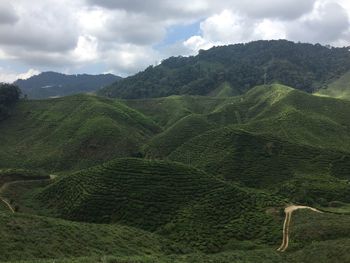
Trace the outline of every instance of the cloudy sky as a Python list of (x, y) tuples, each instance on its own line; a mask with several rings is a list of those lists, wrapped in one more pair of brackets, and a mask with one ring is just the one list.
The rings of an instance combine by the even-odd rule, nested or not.
[(18, 78), (26, 78), (37, 73), (50, 70), (73, 74), (78, 73), (96, 74), (109, 72), (123, 76), (132, 74), (152, 64), (156, 64), (163, 59), (173, 55), (192, 55), (197, 53), (199, 49), (207, 49), (215, 45), (220, 45), (245, 42), (262, 39), (285, 39), (304, 42), (328, 44), (336, 46), (350, 46), (350, 0), (193, 0), (45, 0), (0, 0), (0, 81), (12, 81)]

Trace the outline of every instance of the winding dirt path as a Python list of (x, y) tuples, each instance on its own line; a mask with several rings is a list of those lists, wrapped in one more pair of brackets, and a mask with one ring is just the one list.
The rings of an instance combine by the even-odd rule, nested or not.
[(2, 197), (1, 198), (1, 194), (5, 187), (9, 184), (19, 182), (28, 182), (39, 181), (54, 180), (57, 176), (58, 175), (50, 174), (47, 179), (36, 179), (30, 180), (32, 179), (22, 180), (16, 180), (8, 182), (5, 183), (1, 185), (0, 190), (0, 202), (4, 203), (12, 213), (15, 213), (15, 211), (14, 209), (8, 201)]
[(12, 213), (15, 213), (15, 211), (12, 207), (6, 200), (1, 197), (0, 196), (0, 201), (4, 203), (9, 209)]
[(292, 205), (287, 207), (286, 207), (284, 211), (285, 211), (285, 218), (283, 228), (283, 238), (281, 246), (277, 249), (278, 251), (283, 252), (288, 248), (289, 242), (289, 232), (290, 224), (293, 212), (300, 209), (308, 209), (313, 211), (315, 212), (322, 213), (324, 213), (314, 208), (306, 206), (300, 206)]

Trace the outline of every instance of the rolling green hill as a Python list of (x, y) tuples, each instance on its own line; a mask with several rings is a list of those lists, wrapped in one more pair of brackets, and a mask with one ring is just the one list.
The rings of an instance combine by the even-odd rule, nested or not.
[(121, 103), (92, 96), (84, 95), (77, 95), (60, 99), (33, 101), (23, 101), (17, 104), (12, 113), (11, 117), (0, 123), (0, 143), (1, 147), (0, 156), (0, 168), (27, 168), (40, 169), (46, 171), (58, 171), (84, 168), (117, 157), (135, 155), (146, 140), (161, 129), (150, 119)]
[(172, 246), (171, 242), (164, 239), (156, 235), (141, 230), (119, 225), (101, 225), (94, 224), (78, 223), (57, 219), (36, 216), (23, 214), (11, 214), (0, 212), (0, 262), (9, 261), (32, 260), (37, 263), (39, 259), (65, 258), (74, 257), (92, 257), (106, 255), (125, 256), (145, 256), (149, 254), (157, 255), (170, 252)]
[(188, 94), (195, 95), (235, 95), (242, 94), (257, 85), (279, 83), (294, 87), (301, 90), (312, 92), (321, 88), (326, 84), (339, 77), (350, 69), (350, 53), (348, 48), (329, 48), (324, 46), (290, 42), (285, 40), (275, 40), (271, 41), (257, 41), (249, 43), (215, 47), (205, 51), (201, 50), (197, 56), (183, 57), (172, 57), (163, 61), (159, 66), (150, 66), (146, 70), (135, 75), (121, 80), (99, 91), (99, 94), (105, 96), (131, 99), (140, 98), (149, 98)]
[(233, 128), (226, 127), (207, 132), (190, 140), (178, 148), (167, 157), (171, 160), (182, 162), (222, 176), (226, 179), (242, 182), (251, 187), (267, 187), (291, 179), (294, 175), (302, 173), (306, 174), (311, 173), (329, 174), (343, 178), (350, 179), (347, 171), (350, 167), (349, 154), (341, 152), (334, 152), (306, 146), (293, 144), (286, 141), (282, 141), (273, 137), (261, 136)]
[[(109, 99), (85, 95), (79, 95), (58, 99), (38, 101), (21, 101), (13, 107), (9, 118), (0, 122), (0, 185), (5, 184), (0, 190), (0, 195), (16, 207), (15, 215), (0, 205), (0, 261), (29, 260), (38, 263), (40, 259), (58, 262), (235, 262), (326, 262), (324, 258), (337, 262), (347, 262), (349, 241), (350, 165), (350, 101), (313, 95), (279, 84), (257, 86), (242, 94), (246, 87), (238, 92), (232, 82), (226, 81), (208, 91), (210, 96), (187, 95), (145, 99)], [(285, 254), (276, 251), (281, 242), (284, 216), (283, 208), (291, 204), (310, 205), (328, 213), (295, 212), (290, 230), (290, 246)], [(216, 60), (214, 50), (203, 54), (211, 62)], [(335, 77), (339, 72), (334, 70), (322, 80)], [(327, 53), (322, 46), (306, 46)], [(335, 49), (328, 52), (343, 53), (343, 49)]]
[[(173, 151), (189, 140), (208, 131), (234, 125), (237, 129), (249, 132), (253, 135), (259, 135), (271, 137), (294, 144), (324, 149), (331, 149), (335, 151), (350, 152), (350, 136), (350, 103), (346, 101), (315, 96), (280, 85), (258, 86), (245, 94), (237, 97), (217, 98), (191, 97), (192, 99), (206, 106), (200, 110), (191, 110), (187, 107), (187, 111), (183, 111), (182, 117), (171, 120), (172, 125), (164, 126), (165, 130), (150, 140), (144, 148), (145, 155), (151, 158), (167, 157)], [(140, 104), (133, 102), (128, 104), (152, 117), (152, 112), (144, 111)], [(176, 99), (183, 106), (184, 98), (180, 97)], [(166, 118), (165, 114), (161, 115), (163, 111), (159, 111), (159, 118)], [(214, 141), (217, 137), (216, 133), (212, 134)], [(181, 105), (178, 109), (184, 109)]]
[[(281, 219), (280, 215), (265, 213), (269, 207), (282, 207), (284, 202), (281, 198), (263, 192), (242, 188), (222, 181), (199, 170), (176, 163), (135, 159), (117, 159), (106, 164), (61, 177), (50, 184), (25, 195), (30, 199), (35, 213), (77, 221), (104, 223), (116, 223), (131, 226), (158, 233), (177, 242), (196, 249), (213, 252), (225, 250), (225, 246), (229, 246), (239, 240), (245, 240), (251, 242), (250, 246), (256, 247), (255, 243), (268, 245), (275, 244), (281, 239)], [(246, 225), (242, 224), (246, 219), (251, 223)], [(247, 226), (253, 231), (250, 235)], [(236, 227), (241, 224), (241, 228)]]
[(350, 71), (349, 71), (333, 82), (332, 82), (325, 88), (320, 90), (315, 94), (318, 95), (323, 96), (327, 96), (341, 99), (350, 100)]

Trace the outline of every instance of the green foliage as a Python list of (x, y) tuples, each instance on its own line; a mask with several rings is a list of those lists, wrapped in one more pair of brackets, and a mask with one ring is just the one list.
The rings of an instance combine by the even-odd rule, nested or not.
[[(110, 97), (128, 98), (126, 99), (161, 97), (180, 94), (201, 95), (215, 94), (217, 89), (226, 83), (231, 87), (229, 94), (241, 94), (257, 85), (272, 83), (281, 83), (304, 91), (311, 92), (320, 88), (326, 83), (340, 76), (350, 69), (350, 53), (347, 48), (330, 48), (318, 45), (295, 43), (284, 40), (273, 41), (257, 41), (245, 44), (239, 44), (212, 48), (206, 51), (202, 51), (196, 56), (188, 57), (172, 57), (163, 61), (160, 65), (155, 67), (151, 66), (144, 71), (119, 81), (112, 85), (101, 90), (99, 94)], [(266, 73), (266, 81), (264, 78)]]
[(290, 180), (285, 183), (278, 189), (278, 193), (283, 196), (296, 203), (299, 203), (311, 205), (320, 205), (327, 206), (338, 201), (345, 202), (350, 202), (350, 184), (348, 180), (341, 180), (331, 176), (323, 175), (299, 175)]
[(312, 147), (294, 144), (271, 137), (257, 135), (233, 128), (226, 127), (207, 132), (190, 140), (177, 149), (168, 156), (169, 159), (185, 163), (218, 175), (222, 175), (225, 179), (238, 181), (243, 183), (250, 187), (267, 188), (274, 184), (289, 180), (298, 172), (311, 173), (329, 173), (329, 167), (332, 167), (331, 174), (338, 177), (349, 178), (347, 170), (350, 164), (348, 161), (344, 162), (337, 161), (349, 155), (341, 152), (339, 153)]
[[(187, 73), (193, 69), (186, 66), (188, 61), (196, 58), (178, 58), (163, 62), (162, 66), (147, 71), (157, 71), (166, 65), (168, 73), (181, 68), (179, 83), (187, 78), (187, 84), (177, 91), (189, 93), (202, 91), (199, 87), (218, 81), (219, 85), (204, 90), (213, 97), (193, 96), (172, 96), (164, 98), (121, 100), (116, 101), (90, 96), (76, 96), (53, 100), (20, 102), (14, 108), (14, 114), (0, 124), (0, 167), (21, 167), (60, 172), (55, 180), (30, 181), (32, 175), (44, 180), (46, 174), (22, 170), (0, 170), (0, 178), (5, 184), (0, 194), (18, 208), (20, 213), (13, 215), (0, 206), (0, 260), (15, 260), (28, 259), (38, 263), (40, 258), (58, 262), (294, 262), (349, 262), (349, 217), (341, 214), (349, 213), (350, 127), (350, 103), (344, 100), (314, 96), (279, 84), (258, 86), (239, 96), (229, 97), (249, 88), (242, 86), (238, 92), (232, 83), (249, 82), (248, 65), (235, 68), (236, 75), (227, 80), (225, 75), (205, 75), (193, 84)], [(300, 76), (298, 63), (305, 63), (305, 73), (309, 68), (308, 62), (297, 56), (293, 62), (275, 60), (269, 64), (277, 73), (285, 71), (284, 80), (305, 85), (312, 79), (329, 79), (339, 68), (323, 78), (325, 66), (313, 68), (311, 75)], [(288, 203), (309, 204), (329, 213), (298, 211), (293, 214), (290, 245), (286, 254), (275, 251), (281, 241), (284, 216), (283, 209)], [(214, 61), (230, 58), (227, 54), (232, 47), (226, 47), (223, 53), (215, 49), (199, 53), (208, 60), (191, 73), (229, 69)], [(321, 62), (328, 61), (328, 53), (320, 46), (302, 46), (325, 54)], [(35, 216), (28, 214), (56, 217), (79, 222)], [(344, 49), (329, 49), (333, 53), (343, 53)], [(344, 61), (336, 55), (336, 60), (343, 66)], [(263, 44), (260, 55), (266, 58)], [(250, 44), (234, 47), (251, 48)], [(129, 156), (147, 157), (116, 159)], [(290, 44), (283, 41), (274, 44)], [(311, 50), (308, 59), (313, 60)], [(159, 76), (151, 82), (160, 80)]]
[(171, 251), (171, 243), (153, 234), (148, 233), (141, 230), (119, 225), (101, 225), (70, 222), (58, 219), (48, 218), (22, 214), (11, 214), (0, 212), (0, 261), (29, 260), (37, 261), (39, 259), (78, 257), (88, 256), (91, 257), (106, 255), (106, 254), (118, 256), (157, 254), (164, 253)]
[(52, 209), (52, 213), (68, 219), (92, 222), (121, 223), (142, 228), (148, 230), (154, 230), (170, 221), (179, 209), (191, 200), (195, 200), (205, 194), (209, 188), (214, 187), (220, 183), (213, 178), (198, 170), (179, 164), (160, 161), (154, 161), (138, 159), (118, 159), (108, 163), (66, 176), (50, 185), (37, 195), (37, 198), (43, 206)]
[(89, 222), (124, 224), (150, 231), (154, 231), (179, 243), (211, 253), (221, 251), (228, 245), (236, 240), (246, 240), (266, 244), (276, 244), (281, 237), (281, 218), (277, 215), (265, 213), (269, 207), (282, 206), (284, 202), (279, 198), (263, 192), (257, 192), (232, 185), (224, 182), (195, 169), (175, 163), (134, 159), (119, 159), (108, 163), (70, 175), (65, 176), (53, 183), (36, 192), (31, 197), (37, 213), (73, 220)]
[(305, 211), (301, 210), (293, 213), (293, 218), (290, 229), (291, 233), (291, 249), (294, 250), (304, 247), (309, 244), (313, 242), (320, 242), (329, 240), (344, 239), (348, 239), (346, 243), (349, 243), (350, 227), (350, 217), (346, 215), (335, 214), (331, 213), (317, 213), (310, 211)]
[(140, 113), (126, 106), (122, 103), (87, 95), (78, 95), (61, 99), (35, 101), (25, 101), (18, 103), (14, 109), (13, 116), (0, 124), (0, 143), (1, 147), (0, 156), (0, 167), (13, 167), (39, 169), (46, 171), (59, 171), (85, 168), (120, 156), (132, 156), (137, 154), (145, 141), (160, 129), (154, 122)]
[(19, 100), (21, 92), (19, 88), (16, 85), (4, 83), (0, 83), (0, 121), (8, 117), (9, 117), (9, 108)]
[(30, 180), (43, 180), (51, 178), (49, 176), (37, 171), (22, 169), (0, 169), (0, 187), (6, 183), (15, 181)]
[(341, 77), (330, 83), (324, 88), (319, 90), (316, 94), (316, 95), (323, 96), (327, 96), (341, 99), (350, 100), (350, 71), (341, 76)]

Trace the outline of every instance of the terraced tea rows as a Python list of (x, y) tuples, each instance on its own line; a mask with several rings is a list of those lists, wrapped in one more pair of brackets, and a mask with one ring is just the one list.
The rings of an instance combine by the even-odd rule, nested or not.
[[(176, 163), (136, 159), (119, 159), (114, 161), (67, 176), (48, 186), (36, 195), (34, 202), (39, 202), (42, 211), (49, 211), (48, 215), (62, 217), (68, 219), (89, 222), (119, 223), (157, 232), (178, 242), (194, 248), (215, 252), (220, 251), (228, 244), (234, 240), (249, 240), (266, 244), (273, 244), (280, 240), (281, 217), (277, 214), (267, 214), (266, 210), (272, 207), (283, 206), (283, 199), (262, 192), (258, 193), (226, 183), (198, 170)], [(250, 235), (245, 226), (255, 230)]]
[(95, 165), (117, 157), (131, 156), (137, 154), (145, 141), (161, 129), (151, 120), (140, 113), (118, 102), (87, 95), (77, 95), (59, 99), (36, 101), (22, 101), (16, 107), (10, 118), (0, 123), (0, 142), (1, 146), (0, 157), (0, 167), (9, 167), (37, 169), (48, 171), (77, 170)]
[(69, 219), (91, 222), (117, 222), (139, 227), (149, 230), (154, 230), (170, 221), (179, 209), (190, 201), (195, 200), (202, 196), (210, 189), (221, 188), (222, 184), (201, 171), (178, 164), (158, 161), (151, 161), (136, 159), (121, 159), (64, 177), (46, 188), (37, 197), (45, 207), (55, 209), (53, 213)]
[(261, 136), (232, 128), (223, 128), (208, 132), (196, 137), (184, 144), (175, 151), (169, 155), (169, 159), (189, 164), (212, 173), (222, 176), (227, 179), (242, 182), (248, 186), (253, 187), (267, 187), (290, 179), (297, 173), (313, 174), (317, 173), (326, 174), (349, 179), (348, 169), (350, 168), (349, 155), (350, 154), (292, 144), (286, 141), (282, 141), (271, 137)]
[(10, 261), (31, 260), (38, 263), (39, 259), (50, 259), (51, 263), (53, 258), (87, 257), (103, 256), (107, 254), (123, 256), (127, 255), (142, 256), (149, 254), (153, 255), (171, 252), (171, 247), (175, 247), (172, 243), (156, 235), (145, 232), (141, 230), (118, 225), (101, 225), (69, 222), (64, 220), (21, 214), (12, 214), (0, 212), (0, 262)]

